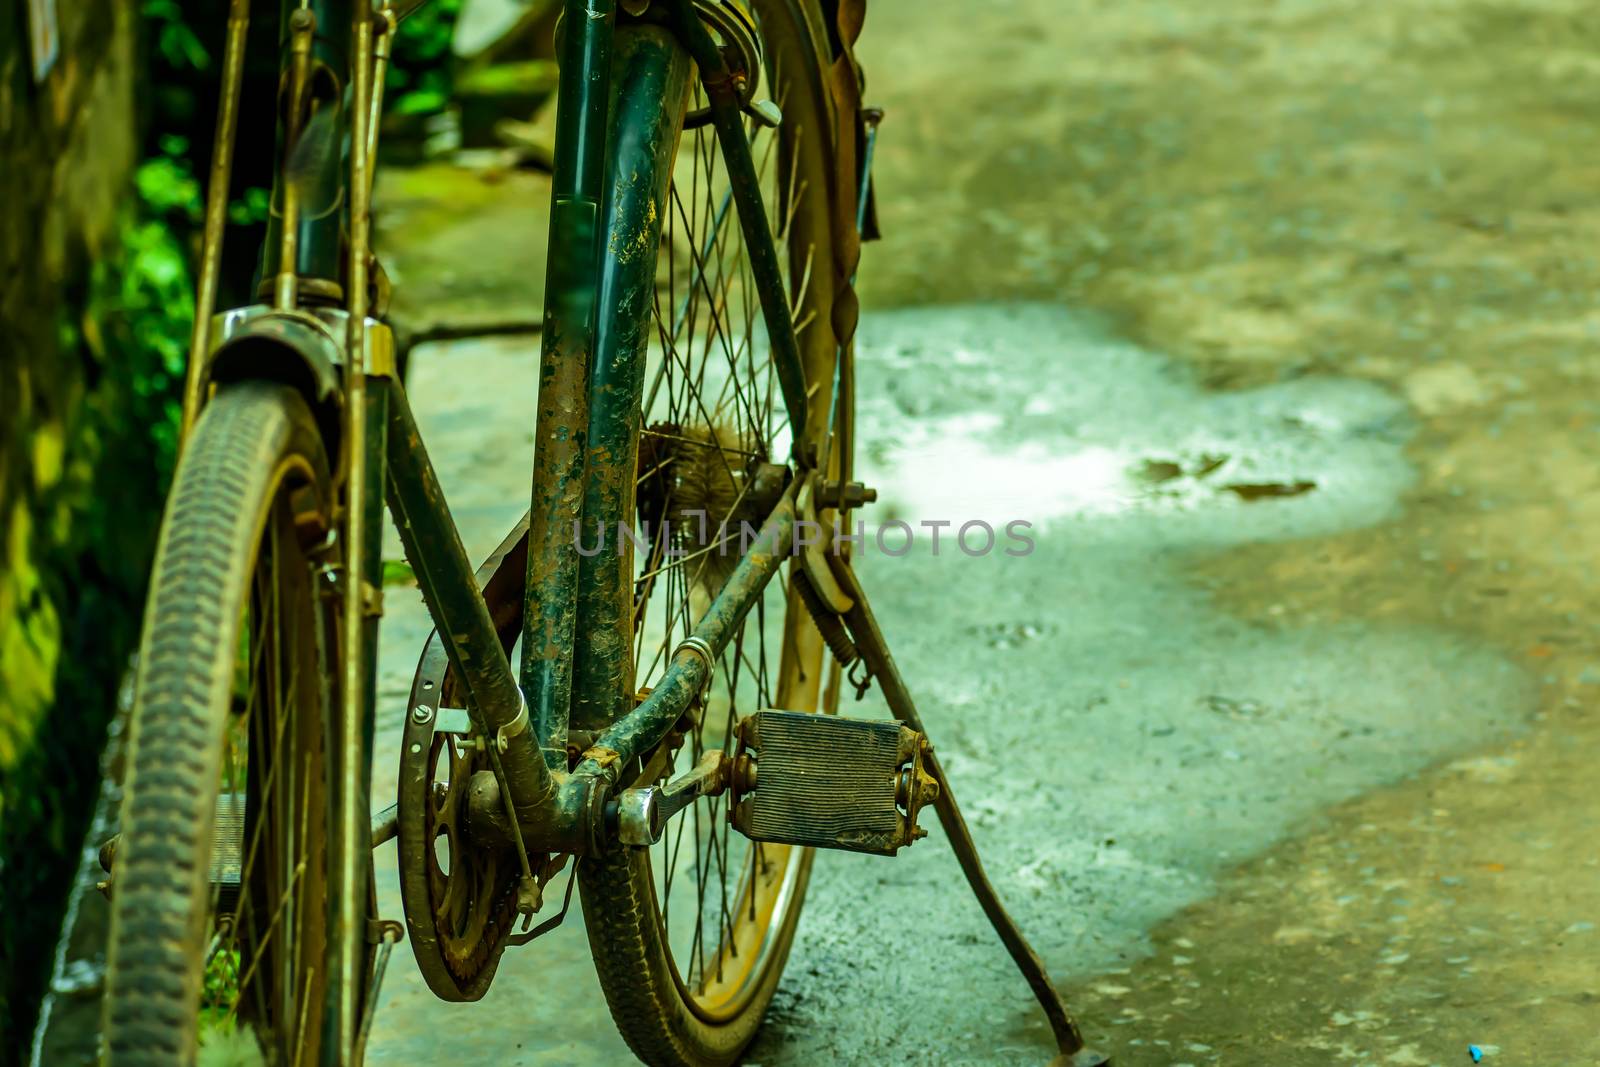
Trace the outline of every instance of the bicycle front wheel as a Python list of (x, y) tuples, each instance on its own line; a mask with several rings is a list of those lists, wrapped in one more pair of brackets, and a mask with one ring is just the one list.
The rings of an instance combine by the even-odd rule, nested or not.
[[(762, 517), (763, 479), (787, 458), (792, 439), (763, 328), (760, 300), (713, 129), (708, 124), (682, 133), (666, 202), (659, 218), (657, 290), (645, 322), (615, 328), (652, 337), (641, 402), (636, 511), (642, 528), (679, 532), (656, 538), (634, 563), (633, 684), (641, 693), (655, 683), (738, 561), (718, 532)], [(733, 1063), (753, 1038), (780, 979), (805, 895), (812, 859), (810, 849), (749, 841), (731, 832), (722, 798), (713, 798), (681, 814), (652, 849), (619, 848), (582, 862), (578, 871), (591, 950), (614, 1019), (633, 1052), (649, 1064), (691, 1067)], [(834, 332), (835, 118), (825, 76), (829, 44), (818, 10), (800, 0), (758, 0), (753, 6), (764, 50), (764, 89), (783, 113), (777, 129), (752, 128), (751, 145), (800, 349), (813, 418), (832, 427), (817, 443), (830, 478), (848, 472), (849, 389), (833, 397), (838, 340)], [(793, 583), (774, 578), (723, 653), (691, 729), (668, 739), (627, 785), (658, 783), (690, 768), (705, 752), (734, 750), (737, 721), (762, 707), (831, 714), (836, 709), (839, 674)], [(687, 103), (691, 112), (705, 102), (698, 88)]]
[(323, 595), (315, 567), (327, 562), (332, 496), (324, 448), (304, 400), (290, 388), (268, 383), (245, 383), (225, 389), (204, 410), (178, 468), (155, 563), (138, 667), (120, 833), (111, 858), (112, 911), (105, 1004), (105, 1039), (110, 1067), (174, 1067), (206, 1060), (283, 1065), (320, 1063), (330, 930), (326, 909), (331, 840), (329, 679), (338, 677), (337, 600)]

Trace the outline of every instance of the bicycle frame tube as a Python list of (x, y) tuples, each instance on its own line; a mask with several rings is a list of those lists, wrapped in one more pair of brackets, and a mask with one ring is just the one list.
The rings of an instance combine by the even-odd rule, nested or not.
[(693, 9), (693, 0), (671, 0), (674, 26), (699, 68), (738, 213), (748, 261), (760, 300), (763, 321), (791, 429), (795, 465), (813, 469), (820, 462), (812, 441), (807, 437), (808, 403), (803, 365), (767, 215), (762, 204), (759, 179), (751, 152), (736, 82), (721, 53)]
[[(614, 786), (622, 769), (634, 759), (647, 753), (682, 717), (710, 681), (710, 663), (698, 653), (680, 646), (662, 678), (638, 707), (614, 723), (595, 742), (575, 771), (573, 776), (598, 775)], [(713, 660), (718, 658), (785, 559), (790, 555), (795, 517), (795, 486), (792, 482), (721, 591), (693, 630), (693, 636), (711, 647)]]
[[(604, 729), (633, 706), (633, 544), (618, 531), (633, 524), (645, 356), (654, 325), (651, 309), (654, 302), (660, 220), (667, 214), (668, 192), (690, 82), (690, 58), (663, 27), (639, 24), (621, 28), (617, 37), (609, 158), (611, 162), (602, 209), (604, 255), (599, 267), (595, 351), (590, 367), (587, 456), (582, 524), (588, 537), (598, 537), (598, 550), (579, 561), (577, 596), (577, 644), (572, 697), (572, 726), (584, 730)], [(561, 551), (574, 554), (578, 531), (574, 529)]]
[[(647, 700), (633, 707), (631, 547), (608, 537), (608, 551), (585, 560), (577, 551), (578, 522), (610, 531), (633, 520), (641, 391), (656, 267), (656, 224), (665, 203), (692, 68), (689, 51), (664, 27), (639, 21), (616, 28), (611, 4), (569, 0), (565, 17), (534, 479), (529, 524), (521, 676), (534, 736), (516, 733), (503, 753), (504, 776), (530, 851), (584, 851), (599, 834), (596, 799), (614, 786), (630, 761), (647, 752), (683, 717), (708, 680), (710, 664), (693, 651), (678, 651)], [(453, 666), (468, 693), (477, 730), (492, 738), (513, 722), (519, 708), (502, 647), (398, 383), (391, 384), (388, 405), (388, 495), (408, 554)], [(794, 480), (694, 632), (717, 658), (789, 553), (801, 476)], [(773, 274), (780, 318), (766, 318), (781, 379), (801, 378), (782, 280)], [(750, 244), (762, 243), (764, 260), (777, 264), (757, 184), (735, 182), (734, 198)], [(566, 772), (566, 736), (573, 715), (585, 730), (602, 731), (572, 774)], [(742, 121), (735, 111), (731, 131), (718, 130), (724, 144), (736, 133), (749, 161)]]
[(614, 0), (567, 0), (563, 16), (556, 138), (540, 368), (520, 679), (538, 738), (550, 765), (564, 766), (576, 617), (577, 554), (570, 539), (582, 515), (590, 357), (593, 350), (596, 277), (599, 254), (596, 236), (604, 170), (611, 48), (615, 25)]
[[(567, 398), (584, 395), (572, 381), (587, 370), (586, 465), (580, 472), (558, 463), (536, 469), (523, 652), (523, 685), (542, 710), (536, 719), (547, 758), (564, 749), (569, 714), (580, 729), (604, 731), (572, 777), (602, 776), (610, 785), (627, 761), (649, 750), (679, 720), (703, 687), (706, 664), (692, 653), (678, 653), (648, 699), (633, 708), (631, 544), (618, 544), (617, 524), (633, 522), (641, 389), (649, 307), (654, 294), (657, 233), (648, 215), (666, 201), (692, 58), (705, 58), (721, 85), (707, 84), (749, 256), (754, 265), (774, 361), (797, 442), (804, 437), (806, 396), (788, 303), (739, 107), (725, 66), (686, 0), (669, 28), (630, 22), (612, 34), (610, 18), (577, 17), (586, 4), (568, 0), (559, 111), (546, 325), (563, 305), (593, 308), (593, 357), (581, 364), (570, 320), (546, 338), (541, 375), (539, 449), (562, 448), (571, 437), (566, 421), (551, 417), (545, 391), (565, 383)], [(792, 487), (695, 631), (718, 655), (786, 557), (794, 516)], [(606, 142), (611, 161), (597, 239), (568, 230), (579, 172), (563, 169), (563, 156)], [(579, 558), (569, 492), (572, 472), (583, 480), (581, 528), (610, 534), (597, 556)], [(602, 78), (581, 62), (601, 52), (615, 55), (609, 119), (594, 108)], [(562, 290), (587, 254), (595, 257), (584, 279), (587, 305)], [(578, 623), (563, 642), (540, 645), (528, 636), (548, 641), (574, 614)], [(575, 663), (564, 702), (558, 698), (569, 658)], [(565, 351), (573, 353), (565, 369), (550, 363)], [(595, 136), (589, 125), (602, 122), (610, 137)], [(539, 525), (540, 508), (561, 504)], [(574, 239), (578, 246), (564, 250), (556, 242)], [(540, 676), (555, 683), (540, 690)], [(585, 35), (569, 31), (584, 22)]]
[[(610, 126), (611, 173), (603, 222), (596, 349), (591, 365), (588, 456), (582, 526), (592, 537), (602, 535), (598, 554), (579, 563), (576, 663), (571, 705), (574, 722), (585, 730), (607, 728), (576, 773), (596, 773), (611, 750), (622, 758), (604, 765), (611, 769), (648, 750), (678, 720), (703, 686), (705, 663), (691, 653), (678, 654), (649, 697), (635, 709), (631, 658), (633, 593), (631, 546), (616, 531), (633, 520), (641, 389), (649, 306), (654, 294), (657, 231), (649, 216), (665, 203), (680, 126), (689, 57), (699, 60), (760, 300), (769, 340), (802, 468), (812, 466), (815, 458), (799, 456), (806, 425), (804, 377), (785, 290), (732, 78), (688, 0), (678, 0), (670, 29), (641, 25), (626, 27), (616, 66), (618, 80)], [(757, 541), (695, 631), (718, 656), (785, 556), (794, 515), (792, 494), (777, 506)], [(557, 548), (572, 557), (577, 548), (564, 540)]]
[[(372, 96), (373, 22), (363, 1), (354, 28), (350, 59), (351, 141), (347, 195), (349, 207), (349, 247), (346, 271), (347, 320), (343, 454), (345, 501), (343, 520), (345, 569), (341, 600), (345, 649), (337, 734), (340, 754), (329, 906), (337, 933), (329, 963), (334, 980), (326, 1024), (341, 1064), (353, 1056), (361, 1023), (364, 966), (369, 960), (366, 935), (372, 891), (370, 850), (361, 847), (370, 840), (370, 758), (376, 675), (377, 598), (381, 595), (381, 524), (386, 394), (377, 389), (369, 396), (366, 388), (368, 245), (370, 226), (370, 160), (365, 151)], [(329, 213), (337, 230), (337, 199)], [(279, 299), (287, 295), (280, 281)]]
[[(422, 593), (467, 697), (468, 708), (482, 736), (497, 737), (514, 724), (523, 705), (511, 669), (417, 428), (404, 393), (398, 382), (388, 382), (388, 486), (391, 511)], [(502, 761), (514, 804), (525, 819), (547, 803), (553, 791), (550, 775), (531, 734), (524, 729), (508, 737)]]

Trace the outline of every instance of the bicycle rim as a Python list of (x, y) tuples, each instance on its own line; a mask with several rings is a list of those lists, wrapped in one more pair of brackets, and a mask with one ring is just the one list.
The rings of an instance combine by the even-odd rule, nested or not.
[[(742, 533), (764, 520), (762, 467), (787, 461), (791, 436), (738, 220), (713, 130), (708, 126), (683, 132), (661, 227), (658, 281), (642, 401), (637, 491), (639, 525), (650, 537), (635, 557), (634, 684), (640, 692), (653, 686), (739, 560)], [(583, 865), (586, 915), (598, 967), (617, 1022), (636, 1053), (651, 1063), (727, 1063), (752, 1037), (785, 962), (812, 861), (811, 850), (750, 842), (730, 829), (724, 798), (710, 798), (675, 819), (658, 845), (630, 855), (621, 851)], [(751, 126), (752, 151), (783, 270), (790, 313), (804, 356), (813, 418), (842, 422), (845, 412), (832, 409), (831, 368), (837, 346), (831, 327), (832, 250), (829, 236), (832, 132), (817, 59), (820, 36), (798, 5), (756, 4), (766, 44), (765, 86), (785, 116), (777, 131)], [(836, 707), (838, 674), (798, 595), (781, 574), (764, 591), (716, 664), (713, 680), (692, 727), (646, 761), (640, 784), (682, 774), (709, 750), (734, 751), (736, 722), (763, 707), (829, 713)], [(839, 465), (838, 434), (831, 435), (833, 470)]]

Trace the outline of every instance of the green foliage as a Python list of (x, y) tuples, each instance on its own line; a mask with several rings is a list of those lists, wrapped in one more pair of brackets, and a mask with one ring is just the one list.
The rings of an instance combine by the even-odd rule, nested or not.
[(270, 196), (269, 190), (260, 186), (253, 186), (245, 190), (243, 197), (232, 202), (229, 207), (229, 222), (237, 226), (259, 225), (266, 222), (269, 216)]
[(455, 23), (460, 11), (461, 0), (430, 0), (399, 25), (394, 44), (393, 55), (386, 79), (385, 92), (392, 112), (404, 115), (432, 113), (441, 110), (449, 101), (453, 86), (453, 60), (451, 44)]
[(214, 1010), (226, 1013), (231, 1009), (238, 995), (240, 954), (236, 948), (224, 948), (216, 952), (207, 963), (203, 977), (202, 1010)]
[(226, 4), (194, 5), (186, 14), (182, 0), (141, 0), (137, 5), (142, 24), (145, 62), (143, 98), (148, 106), (150, 121), (146, 131), (147, 144), (167, 131), (200, 126), (208, 121), (207, 108), (201, 106), (200, 87), (215, 81), (218, 66), (208, 48), (220, 46), (219, 30), (225, 19)]
[(210, 67), (210, 55), (184, 18), (183, 11), (177, 0), (144, 0), (140, 10), (151, 32), (152, 44), (168, 65), (175, 67), (187, 67), (200, 72)]
[[(213, 77), (199, 22), (187, 23), (175, 0), (144, 0), (135, 7), (147, 15), (140, 78), (145, 163), (133, 175), (109, 241), (96, 245), (92, 265), (27, 289), (47, 298), (30, 307), (29, 332), (4, 357), (16, 371), (0, 387), (19, 381), (29, 396), (5, 416), (7, 507), (0, 519), (6, 565), (0, 575), (0, 670), (8, 689), (0, 701), (6, 764), (0, 770), (0, 856), (8, 915), (0, 924), (0, 958), (7, 960), (0, 997), (0, 1064), (15, 1059), (9, 1026), (28, 1017), (52, 959), (51, 944), (96, 794), (100, 748), (137, 635), (162, 502), (176, 451), (178, 407), (193, 305), (190, 254), (203, 200), (190, 155), (202, 137), (185, 125), (194, 115), (192, 83)], [(111, 6), (96, 2), (75, 15), (112, 27)], [(83, 64), (79, 80), (113, 72), (105, 86), (116, 93), (120, 72)], [(63, 118), (25, 107), (14, 118), (51, 124)], [(63, 61), (87, 58), (64, 47)], [(35, 170), (49, 160), (16, 160)], [(76, 228), (77, 220), (57, 217), (54, 223)]]
[(0, 1018), (16, 1010), (15, 989), (35, 989), (49, 967), (50, 943), (96, 791), (99, 749), (137, 633), (163, 496), (174, 461), (181, 384), (193, 305), (192, 276), (181, 234), (191, 232), (199, 194), (192, 172), (182, 160), (158, 154), (138, 169), (117, 225), (117, 242), (82, 276), (67, 279), (61, 305), (36, 312), (55, 323), (55, 343), (15, 353), (42, 399), (23, 411), (15, 440), (27, 441), (31, 493), (7, 511), (5, 535), (9, 537), (6, 626), (0, 625), (0, 673), (8, 677), (5, 710), (11, 751), (0, 774), (0, 856), (5, 857), (5, 896), (17, 902), (12, 921), (0, 925), (0, 954), (8, 963)]
[(407, 586), (416, 584), (416, 577), (413, 569), (407, 561), (387, 559), (382, 563), (382, 585), (387, 586)]
[[(214, 1044), (225, 1048), (236, 1031), (235, 1007), (240, 993), (240, 952), (235, 948), (222, 948), (215, 952), (207, 961), (203, 975), (202, 993), (197, 1021), (198, 1039), (202, 1046)], [(259, 1062), (254, 1058), (248, 1060), (226, 1058), (225, 1062)], [(218, 1062), (224, 1062), (224, 1058), (218, 1056)]]
[(194, 313), (192, 272), (186, 252), (176, 235), (199, 220), (199, 186), (183, 160), (160, 156), (145, 161), (134, 174), (138, 200), (123, 222), (121, 232), (123, 251), (121, 263), (98, 262), (92, 270), (87, 314), (102, 361), (113, 374), (126, 377), (134, 424), (146, 426), (156, 450), (155, 461), (164, 481), (175, 457), (181, 388), (187, 357), (189, 329)]

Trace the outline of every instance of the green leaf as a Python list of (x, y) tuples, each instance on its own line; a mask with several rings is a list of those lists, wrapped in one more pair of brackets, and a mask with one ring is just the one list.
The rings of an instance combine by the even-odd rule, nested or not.
[(409, 563), (403, 560), (384, 560), (382, 572), (382, 586), (415, 585), (416, 581), (415, 573)]
[(168, 22), (157, 31), (157, 46), (163, 57), (173, 66), (179, 68), (187, 67), (203, 71), (210, 67), (210, 57), (201, 42), (187, 26), (180, 22)]
[(448, 103), (448, 95), (432, 88), (405, 93), (396, 100), (393, 110), (398, 115), (415, 115), (436, 113), (444, 109)]
[(141, 164), (135, 173), (135, 184), (140, 197), (148, 208), (157, 213), (176, 212), (191, 221), (198, 221), (201, 216), (201, 194), (199, 184), (184, 161), (162, 156), (152, 158)]
[(235, 225), (250, 225), (264, 223), (269, 218), (270, 196), (269, 191), (262, 187), (249, 187), (241, 198), (233, 201), (229, 206), (229, 221)]

